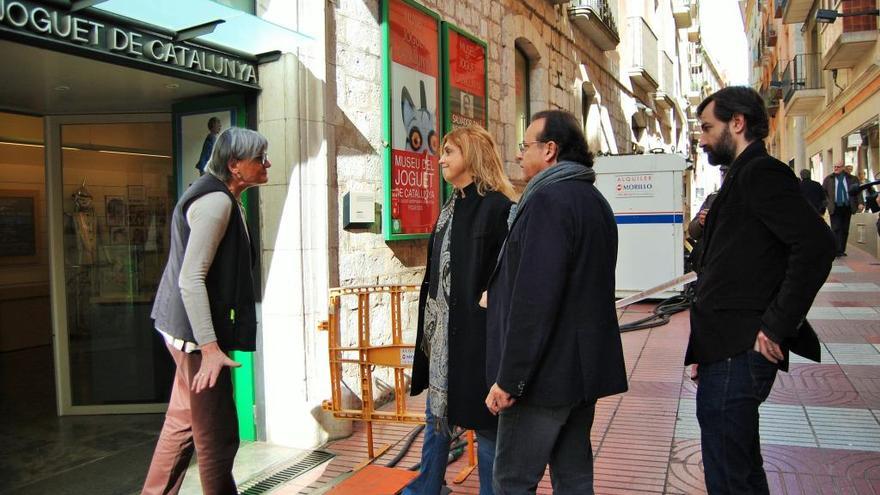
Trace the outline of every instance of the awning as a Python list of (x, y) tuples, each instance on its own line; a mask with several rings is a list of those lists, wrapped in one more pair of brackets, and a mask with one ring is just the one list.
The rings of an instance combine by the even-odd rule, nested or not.
[(214, 46), (220, 49), (252, 57), (272, 52), (290, 52), (314, 39), (299, 32), (283, 27), (255, 16), (209, 0), (106, 0), (93, 3), (91, 9), (124, 19), (128, 22), (169, 34), (176, 34), (178, 38)]

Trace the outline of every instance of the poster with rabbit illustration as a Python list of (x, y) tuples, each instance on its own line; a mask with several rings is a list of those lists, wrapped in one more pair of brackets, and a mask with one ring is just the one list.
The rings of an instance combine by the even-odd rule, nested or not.
[(383, 231), (387, 240), (411, 239), (429, 235), (439, 214), (441, 197), (441, 181), (438, 162), (442, 137), (440, 102), (440, 41), (439, 18), (436, 14), (408, 0), (385, 0), (383, 7), (388, 33), (386, 57), (389, 79), (385, 98), (386, 110), (385, 117), (391, 121), (386, 127), (387, 141), (391, 146), (386, 155), (385, 206), (383, 210)]

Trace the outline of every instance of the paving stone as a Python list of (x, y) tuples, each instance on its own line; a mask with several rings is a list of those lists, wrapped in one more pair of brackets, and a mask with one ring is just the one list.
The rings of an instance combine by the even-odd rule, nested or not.
[(867, 344), (847, 344), (829, 343), (827, 346), (829, 351), (832, 355), (836, 362), (842, 365), (869, 365), (880, 366), (880, 352), (875, 345)]

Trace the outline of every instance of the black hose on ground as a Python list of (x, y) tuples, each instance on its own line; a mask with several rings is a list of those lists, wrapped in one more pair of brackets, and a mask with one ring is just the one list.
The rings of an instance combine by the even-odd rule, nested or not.
[(620, 325), (620, 332), (624, 332), (652, 328), (664, 325), (669, 322), (670, 316), (689, 308), (691, 301), (690, 290), (686, 290), (684, 294), (672, 297), (665, 300), (658, 304), (654, 309), (651, 315), (644, 318)]
[(412, 444), (421, 432), (425, 428), (425, 424), (420, 424), (409, 433), (405, 441), (397, 455), (387, 463), (386, 462), (386, 467), (395, 467), (403, 458), (409, 450)]
[[(464, 453), (464, 447), (468, 443), (465, 441), (458, 441), (462, 435), (467, 430), (461, 429), (450, 438), (450, 452), (447, 461), (447, 465), (450, 464), (459, 458)], [(421, 463), (419, 462), (410, 467), (408, 470), (413, 471), (417, 471), (420, 469)], [(412, 441), (406, 447), (407, 451), (411, 445)]]

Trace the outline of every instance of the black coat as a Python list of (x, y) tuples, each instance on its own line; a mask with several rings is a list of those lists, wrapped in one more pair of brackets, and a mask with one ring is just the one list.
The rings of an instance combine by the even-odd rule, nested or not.
[(490, 283), (488, 298), (489, 304), (487, 370), (490, 385), (493, 381), (522, 402), (545, 406), (559, 406), (581, 402), (594, 403), (598, 398), (627, 391), (627, 384), (622, 347), (615, 306), (615, 271), (617, 252), (617, 227), (610, 206), (592, 183), (576, 180), (568, 180), (543, 187), (533, 194), (512, 226), (504, 253)]
[(822, 185), (817, 182), (810, 179), (802, 179), (800, 183), (800, 188), (802, 193), (810, 205), (820, 214), (824, 214), (826, 207), (826, 195)]
[(797, 178), (789, 167), (768, 155), (763, 141), (756, 141), (747, 147), (735, 160), (707, 217), (703, 241), (703, 253), (697, 264), (700, 275), (691, 311), (691, 332), (685, 363), (709, 363), (734, 356), (753, 347), (759, 330), (786, 349), (817, 357), (819, 353), (818, 341), (809, 324), (802, 325), (816, 295), (829, 274), (835, 251), (835, 242), (830, 229), (802, 195)]
[[(512, 202), (500, 192), (490, 192), (483, 196), (478, 195), (475, 185), (464, 188), (465, 197), (457, 199), (453, 215), (450, 245), (450, 291), (448, 333), (449, 356), (448, 377), (448, 417), (450, 424), (472, 429), (495, 428), (497, 420), (484, 405), (488, 392), (485, 374), (486, 339), (486, 310), (478, 304), (507, 232), (507, 219)], [(424, 323), (424, 310), (428, 292), (433, 240), (433, 233), (428, 245), (427, 269), (420, 293), (418, 327), (412, 374), (411, 394), (416, 396), (429, 386), (429, 359), (421, 349)]]

